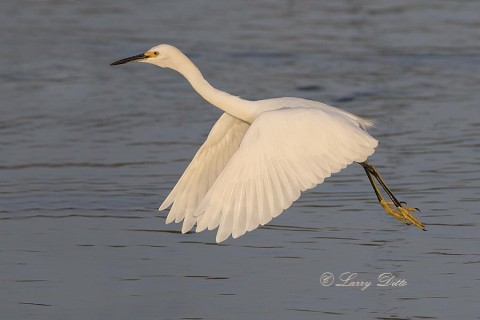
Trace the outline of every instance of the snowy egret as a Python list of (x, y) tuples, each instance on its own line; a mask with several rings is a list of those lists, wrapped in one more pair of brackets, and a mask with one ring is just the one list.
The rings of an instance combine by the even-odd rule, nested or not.
[[(230, 236), (236, 238), (269, 222), (299, 198), (301, 192), (314, 187), (332, 174), (337, 172), (354, 162), (362, 165), (381, 205), (386, 212), (406, 224), (412, 224), (425, 231), (425, 226), (410, 213), (418, 210), (398, 201), (374, 167), (366, 161), (376, 148), (378, 141), (368, 134), (366, 130), (372, 122), (340, 109), (315, 101), (289, 97), (249, 101), (216, 89), (206, 81), (197, 67), (180, 50), (170, 45), (162, 44), (152, 48), (144, 53), (113, 62), (112, 66), (134, 61), (149, 63), (165, 68), (170, 68), (182, 74), (203, 98), (224, 112), (212, 128), (208, 136), (179, 180), (158, 210), (162, 210), (172, 205), (165, 223), (183, 222), (182, 233), (189, 231), (196, 224), (196, 232), (218, 228), (216, 242), (222, 242)], [(386, 201), (375, 181), (379, 183), (391, 201)]]

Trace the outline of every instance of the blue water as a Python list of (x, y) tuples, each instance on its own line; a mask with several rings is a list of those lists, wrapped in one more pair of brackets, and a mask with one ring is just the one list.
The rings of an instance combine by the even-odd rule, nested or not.
[[(0, 112), (0, 319), (365, 319), (480, 319), (478, 304), (480, 248), (479, 224), (480, 176), (480, 106), (479, 2), (450, 2), (386, 1), (378, 2), (328, 1), (144, 1), (139, 2), (33, 1), (6, 1), (0, 4), (1, 23)], [(418, 217), (427, 225), (428, 233), (401, 224), (380, 209), (361, 166), (353, 165), (302, 196), (291, 208), (267, 225), (240, 238), (216, 245), (214, 232), (179, 234), (180, 225), (164, 225), (166, 212), (156, 212), (221, 112), (203, 101), (177, 73), (141, 64), (110, 67), (111, 61), (144, 51), (160, 42), (176, 45), (190, 56), (211, 83), (221, 89), (246, 98), (257, 99), (280, 96), (296, 96), (327, 102), (376, 121), (372, 134), (382, 142), (370, 161), (375, 164), (400, 199), (422, 210)], [(345, 272), (357, 273), (356, 281), (373, 283), (369, 288), (336, 286)], [(405, 286), (375, 286), (381, 273), (392, 273)], [(331, 286), (323, 286), (319, 278), (328, 271), (336, 278)]]

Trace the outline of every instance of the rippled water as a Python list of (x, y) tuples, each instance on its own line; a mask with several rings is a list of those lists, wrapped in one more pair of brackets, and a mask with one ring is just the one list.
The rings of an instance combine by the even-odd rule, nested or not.
[[(435, 2), (406, 1), (358, 2), (350, 1), (182, 1), (101, 2), (53, 1), (7, 1), (0, 3), (1, 31), (0, 204), (0, 318), (4, 319), (316, 319), (322, 317), (336, 319), (479, 319), (479, 246), (480, 155), (479, 150), (480, 106), (479, 1)], [(165, 213), (157, 214), (156, 209), (172, 187), (220, 113), (195, 94), (183, 78), (172, 72), (137, 63), (115, 68), (107, 66), (116, 59), (143, 51), (158, 43), (174, 43), (192, 57), (213, 85), (249, 99), (294, 95), (333, 104), (377, 121), (372, 133), (382, 142), (372, 159), (401, 199), (422, 209), (420, 216), (430, 231), (407, 227), (382, 212), (360, 166), (350, 167), (313, 190), (304, 194), (295, 205), (268, 225), (238, 239), (215, 245), (213, 232), (179, 235), (180, 225), (164, 225)], [(356, 272), (358, 281), (374, 281), (370, 288), (323, 286), (319, 278), (329, 271), (337, 283), (342, 272)], [(379, 287), (374, 284), (381, 273), (392, 273), (408, 285)]]

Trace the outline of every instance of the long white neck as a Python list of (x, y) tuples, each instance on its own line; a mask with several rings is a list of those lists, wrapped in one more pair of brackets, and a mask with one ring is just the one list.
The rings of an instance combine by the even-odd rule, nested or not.
[(246, 122), (250, 123), (257, 117), (257, 109), (252, 101), (245, 100), (222, 91), (214, 88), (206, 81), (197, 67), (186, 56), (179, 52), (179, 56), (175, 57), (175, 63), (170, 68), (174, 69), (185, 77), (196, 91), (207, 101), (225, 112), (233, 116)]

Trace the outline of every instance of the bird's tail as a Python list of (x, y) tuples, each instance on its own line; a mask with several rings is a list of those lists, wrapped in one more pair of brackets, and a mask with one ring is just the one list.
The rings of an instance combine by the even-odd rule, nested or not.
[(357, 117), (357, 120), (363, 129), (365, 130), (369, 128), (374, 126), (374, 121), (372, 120), (359, 117)]

